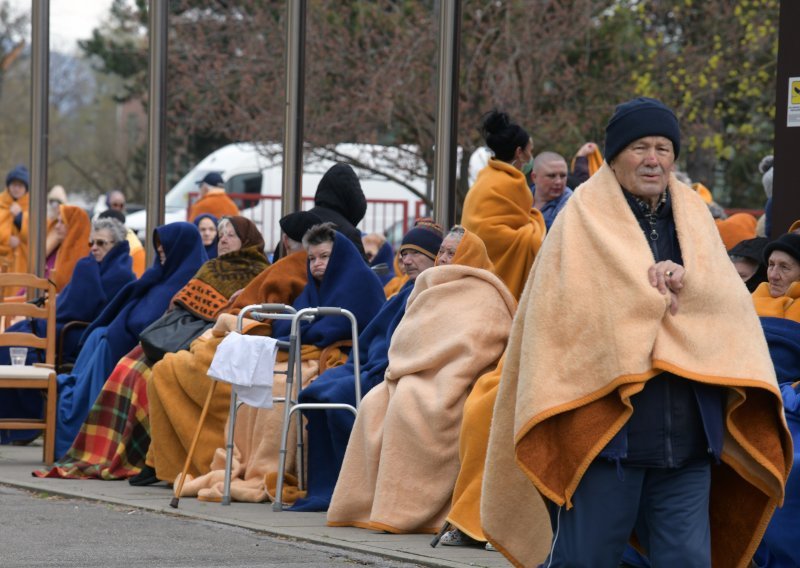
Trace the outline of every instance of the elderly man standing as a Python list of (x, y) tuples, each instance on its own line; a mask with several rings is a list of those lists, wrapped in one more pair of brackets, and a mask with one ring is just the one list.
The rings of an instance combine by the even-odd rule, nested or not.
[(235, 203), (226, 195), (224, 181), (221, 175), (216, 172), (210, 172), (200, 180), (196, 182), (199, 187), (199, 199), (191, 206), (188, 217), (188, 222), (193, 222), (195, 218), (202, 214), (211, 214), (218, 218), (226, 216), (234, 216), (239, 214), (239, 210)]
[(530, 186), (534, 198), (533, 207), (541, 212), (545, 222), (546, 228), (549, 231), (553, 222), (558, 214), (563, 208), (573, 193), (572, 189), (567, 186), (568, 170), (566, 160), (560, 155), (554, 152), (546, 151), (536, 156), (530, 176), (531, 182)]
[[(493, 545), (525, 567), (549, 554), (546, 566), (617, 566), (631, 535), (656, 566), (747, 566), (775, 507), (782, 502), (793, 451), (781, 409), (781, 398), (767, 347), (746, 290), (729, 260), (703, 200), (671, 174), (680, 146), (680, 130), (674, 112), (657, 100), (639, 97), (618, 106), (606, 129), (606, 164), (572, 196), (543, 246), (523, 294), (508, 347), (490, 439), (482, 506), (483, 527)], [(548, 539), (539, 493), (546, 501), (553, 537)]]

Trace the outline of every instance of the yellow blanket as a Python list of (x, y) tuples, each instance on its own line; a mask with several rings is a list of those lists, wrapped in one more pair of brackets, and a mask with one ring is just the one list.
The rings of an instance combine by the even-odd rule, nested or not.
[(392, 337), (385, 380), (370, 391), (362, 401), (328, 513), (328, 525), (373, 528), (398, 533), (437, 532), (448, 511), (454, 483), (458, 473), (458, 438), (464, 401), (475, 379), (496, 364), (505, 346), (516, 302), (502, 282), (488, 271), (467, 266), (449, 265), (428, 269), (418, 277), (408, 301), (405, 314)]
[(506, 285), (515, 298), (520, 297), (536, 254), (544, 238), (546, 229), (542, 214), (533, 208), (533, 196), (521, 171), (507, 163), (492, 158), (487, 166), (479, 172), (476, 182), (470, 189), (465, 200), (462, 215), (462, 225), (484, 241), (489, 257), (494, 265), (494, 271)]
[(721, 467), (712, 467), (711, 535), (713, 566), (747, 566), (776, 505), (781, 504), (792, 458), (792, 445), (782, 412), (782, 403), (766, 343), (747, 291), (730, 262), (705, 204), (693, 191), (670, 176), (673, 210), (686, 273), (678, 314), (671, 316), (667, 299), (648, 283), (647, 271), (654, 261), (648, 245), (611, 169), (606, 165), (576, 191), (544, 244), (524, 292), (510, 338), (491, 431), (481, 512), (484, 532), (517, 566), (534, 566), (547, 553), (531, 532), (533, 526), (542, 527), (544, 511), (535, 489), (554, 502), (571, 508), (571, 498), (588, 466), (631, 415), (630, 397), (642, 389), (646, 380), (663, 370), (697, 381), (727, 387), (726, 425)]
[[(233, 500), (243, 502), (262, 502), (275, 495), (279, 458), (280, 436), (284, 413), (283, 404), (277, 404), (271, 409), (260, 409), (243, 405), (238, 408), (234, 436), (234, 448), (232, 469), (231, 496)], [(210, 472), (195, 479), (188, 475), (180, 497), (197, 496), (202, 500), (220, 501), (223, 493), (226, 448), (222, 445), (215, 451), (210, 467)], [(347, 359), (337, 346), (321, 350), (312, 346), (303, 346), (301, 355), (302, 361), (302, 386), (306, 386), (320, 374), (320, 359), (326, 368), (340, 365)], [(290, 503), (300, 496), (297, 490), (296, 475), (296, 430), (293, 418), (289, 431), (283, 501)], [(284, 373), (287, 367), (285, 353), (281, 352), (275, 367), (273, 397), (284, 397), (286, 384)], [(224, 436), (227, 441), (229, 424), (226, 422)], [(179, 474), (175, 481), (176, 487), (181, 479)]]

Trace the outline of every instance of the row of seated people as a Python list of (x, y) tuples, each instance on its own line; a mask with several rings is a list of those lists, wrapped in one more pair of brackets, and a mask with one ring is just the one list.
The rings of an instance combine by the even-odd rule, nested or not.
[[(535, 255), (527, 255), (524, 268), (506, 261), (511, 249), (537, 250), (544, 236), (541, 219), (519, 191), (510, 216), (508, 201), (493, 180), (516, 175), (516, 169), (490, 164), (492, 171), (470, 193), (481, 205), (465, 203), (464, 228), (454, 228), (442, 242), (431, 224), (415, 227), (404, 239), (399, 252), (407, 275), (385, 286), (384, 291), (399, 288), (398, 294), (384, 303), (380, 283), (352, 242), (323, 224), (312, 214), (296, 214), (282, 220), (284, 246), (288, 254), (260, 273), (229, 306), (214, 314), (215, 325), (185, 349), (166, 356), (152, 367), (134, 351), (122, 359), (103, 390), (112, 395), (137, 389), (136, 418), (120, 429), (111, 454), (95, 461), (85, 459), (95, 427), (88, 420), (65, 459), (45, 475), (90, 476), (105, 478), (133, 477), (135, 483), (176, 482), (211, 382), (205, 375), (221, 338), (232, 329), (235, 315), (247, 303), (282, 303), (296, 306), (335, 305), (353, 310), (359, 318), (363, 400), (357, 419), (340, 410), (308, 413), (309, 463), (307, 494), (299, 494), (288, 470), (283, 500), (295, 502), (294, 510), (328, 510), (328, 522), (334, 526), (348, 525), (394, 532), (437, 532), (446, 520), (458, 528), (449, 542), (486, 541), (480, 512), (484, 466), (495, 399), (502, 372), (502, 359), (518, 299)], [(234, 500), (252, 501), (268, 500), (277, 480), (277, 441), (281, 418), (274, 410), (241, 408), (235, 435)], [(352, 402), (352, 365), (337, 344), (350, 333), (346, 322), (321, 318), (304, 329), (302, 401)], [(220, 498), (229, 389), (218, 388), (183, 493), (213, 500)], [(796, 280), (800, 280), (800, 237), (787, 235), (767, 250), (770, 275), (778, 273), (780, 255), (795, 252)], [(771, 275), (768, 287), (771, 307), (781, 305), (785, 319), (794, 301), (789, 286), (776, 285)], [(246, 322), (245, 333), (287, 336), (286, 323), (273, 323)], [(100, 414), (107, 405), (100, 393), (91, 414)], [(545, 528), (536, 537), (546, 546), (551, 536)], [(797, 375), (791, 368), (778, 378), (792, 381)], [(490, 251), (506, 262), (499, 267), (492, 262)], [(779, 554), (765, 539), (765, 554)], [(275, 380), (275, 395), (283, 393), (282, 382)], [(758, 315), (766, 314), (754, 294)], [(115, 374), (122, 386), (111, 386)]]

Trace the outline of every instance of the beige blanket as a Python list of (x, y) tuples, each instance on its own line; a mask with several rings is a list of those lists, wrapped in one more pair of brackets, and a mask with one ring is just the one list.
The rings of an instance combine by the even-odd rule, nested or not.
[(543, 530), (543, 508), (536, 489), (555, 503), (571, 506), (570, 500), (587, 467), (631, 415), (630, 397), (643, 388), (644, 382), (663, 369), (696, 381), (727, 387), (726, 428), (722, 466), (712, 468), (711, 514), (713, 566), (728, 567), (747, 565), (776, 505), (781, 503), (793, 453), (782, 410), (782, 404), (766, 343), (748, 293), (730, 262), (706, 206), (692, 190), (671, 177), (670, 186), (674, 215), (686, 273), (678, 314), (671, 316), (667, 299), (648, 283), (647, 271), (654, 261), (646, 240), (610, 168), (606, 164), (579, 189), (557, 219), (535, 262), (514, 322), (494, 413), (481, 512), (485, 534), (518, 566), (534, 566), (545, 557), (538, 538), (531, 538), (534, 530)]
[(516, 302), (503, 283), (490, 272), (466, 266), (450, 265), (428, 269), (418, 277), (404, 316), (392, 338), (385, 381), (371, 390), (363, 400), (351, 436), (328, 514), (328, 525), (373, 528), (396, 533), (437, 532), (448, 511), (454, 484), (459, 471), (458, 440), (464, 402), (474, 381), (484, 372), (495, 366), (505, 346)]

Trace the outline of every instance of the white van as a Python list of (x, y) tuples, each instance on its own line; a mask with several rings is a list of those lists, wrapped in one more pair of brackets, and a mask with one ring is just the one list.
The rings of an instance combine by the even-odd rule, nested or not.
[[(338, 161), (352, 164), (368, 202), (367, 213), (358, 228), (367, 233), (383, 233), (393, 225), (410, 226), (414, 218), (425, 211), (422, 200), (403, 184), (411, 186), (423, 195), (428, 191), (427, 168), (412, 147), (394, 147), (360, 144), (340, 144), (327, 148), (318, 148), (306, 152), (302, 182), (303, 209), (313, 208), (313, 196), (324, 173)], [(279, 236), (278, 220), (281, 212), (282, 174), (282, 146), (275, 144), (260, 144), (248, 142), (227, 145), (204, 158), (165, 195), (165, 222), (185, 221), (191, 194), (199, 191), (196, 182), (212, 171), (220, 173), (225, 180), (226, 192), (236, 195), (242, 214), (252, 219), (260, 226), (269, 251), (273, 249)], [(126, 223), (143, 239), (146, 226), (146, 211), (139, 211), (128, 216)], [(253, 199), (241, 198), (252, 194)]]

